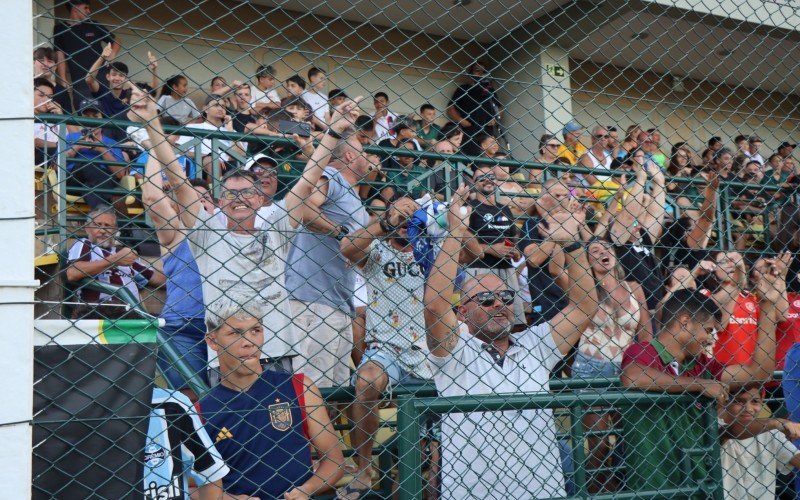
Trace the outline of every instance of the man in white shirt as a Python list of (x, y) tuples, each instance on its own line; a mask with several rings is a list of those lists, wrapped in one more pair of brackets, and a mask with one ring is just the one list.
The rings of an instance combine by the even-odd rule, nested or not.
[(397, 120), (397, 116), (388, 109), (389, 99), (387, 94), (383, 92), (379, 92), (375, 94), (373, 102), (375, 109), (375, 114), (373, 115), (375, 143), (383, 139), (393, 137), (392, 131)]
[(326, 81), (326, 73), (322, 70), (313, 66), (308, 72), (308, 78), (310, 87), (301, 94), (301, 98), (311, 107), (312, 113), (311, 119), (312, 123), (317, 130), (326, 130), (329, 119), (328, 112), (328, 99), (324, 92)]
[(760, 155), (759, 151), (762, 144), (762, 140), (757, 135), (751, 135), (748, 140), (747, 150), (744, 151), (744, 155), (751, 161), (756, 161), (762, 166), (766, 163), (762, 155)]
[[(461, 304), (456, 315), (451, 304), (458, 265), (457, 258), (470, 236), (468, 228), (470, 209), (464, 205), (469, 189), (461, 186), (450, 204), (448, 215), (449, 233), (444, 240), (428, 280), (424, 298), (427, 339), (436, 385), (441, 397), (451, 396), (549, 392), (549, 373), (578, 341), (597, 309), (597, 296), (579, 230), (584, 221), (583, 214), (560, 211), (547, 216), (546, 238), (562, 246), (570, 282), (569, 304), (550, 321), (533, 326), (520, 333), (512, 334), (514, 292), (497, 276), (490, 274), (466, 280), (462, 287)], [(554, 418), (551, 410), (525, 410), (444, 415), (442, 434), (442, 499), (477, 498), (547, 498), (565, 496)], [(465, 324), (469, 333), (459, 332), (459, 320)]]
[(262, 65), (258, 67), (255, 77), (256, 79), (256, 85), (252, 89), (251, 101), (250, 104), (257, 113), (263, 113), (280, 109), (280, 98), (275, 88), (277, 81), (275, 77), (276, 73), (274, 69), (271, 65)]

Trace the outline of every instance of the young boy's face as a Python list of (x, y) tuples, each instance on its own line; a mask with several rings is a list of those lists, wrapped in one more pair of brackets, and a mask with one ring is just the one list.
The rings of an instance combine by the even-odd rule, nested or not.
[(425, 110), (421, 112), (421, 117), (425, 123), (433, 123), (436, 118), (436, 110), (434, 109), (425, 109)]
[(716, 341), (716, 334), (719, 329), (718, 321), (714, 317), (709, 315), (708, 317), (693, 317), (683, 316), (678, 319), (681, 323), (681, 329), (677, 337), (685, 353), (690, 357), (697, 357), (704, 353), (708, 354), (711, 352)]
[(729, 402), (722, 412), (721, 417), (728, 425), (734, 421), (744, 422), (751, 421), (757, 417), (763, 408), (763, 400), (761, 396), (760, 389), (755, 387), (741, 392), (732, 399)]
[(258, 82), (262, 89), (270, 89), (274, 88), (276, 81), (274, 77), (270, 75), (265, 75), (258, 78)]
[(121, 88), (127, 79), (127, 75), (112, 68), (108, 70), (107, 77), (110, 89), (116, 89)]
[(287, 81), (286, 84), (286, 89), (290, 94), (295, 96), (299, 96), (302, 94), (303, 90), (296, 82), (292, 81)]

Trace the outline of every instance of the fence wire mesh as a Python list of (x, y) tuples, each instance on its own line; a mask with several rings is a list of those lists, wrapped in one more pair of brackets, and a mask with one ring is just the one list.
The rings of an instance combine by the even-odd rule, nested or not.
[(146, 1), (34, 1), (34, 74), (37, 269), (33, 484), (34, 498), (345, 498), (795, 498), (794, 469), (800, 462), (800, 350), (799, 169), (793, 155), (798, 133), (798, 17), (791, 2), (712, 0), (702, 2), (523, 0)]

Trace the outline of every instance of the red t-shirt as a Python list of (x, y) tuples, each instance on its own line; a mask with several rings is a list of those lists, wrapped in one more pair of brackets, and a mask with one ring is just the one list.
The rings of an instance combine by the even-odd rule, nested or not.
[(623, 368), (632, 363), (657, 369), (662, 372), (677, 376), (693, 377), (697, 378), (707, 374), (712, 378), (719, 380), (724, 370), (724, 365), (704, 354), (691, 360), (685, 360), (681, 366), (674, 358), (655, 338), (652, 342), (636, 343), (629, 346), (624, 352), (622, 363)]
[(734, 307), (728, 325), (718, 334), (718, 338), (714, 347), (714, 358), (724, 365), (741, 365), (750, 363), (755, 353), (758, 331), (758, 302), (756, 296), (742, 291), (736, 299)]
[(800, 341), (800, 294), (792, 292), (787, 293), (789, 305), (787, 319), (778, 323), (776, 330), (776, 339), (777, 343), (776, 352), (776, 370), (784, 370), (786, 354), (793, 344)]

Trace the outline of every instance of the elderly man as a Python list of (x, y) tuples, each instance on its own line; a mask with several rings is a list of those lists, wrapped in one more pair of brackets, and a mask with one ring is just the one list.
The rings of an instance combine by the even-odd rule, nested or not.
[[(159, 286), (165, 282), (164, 275), (160, 272), (140, 261), (135, 251), (130, 248), (116, 245), (115, 236), (118, 229), (116, 216), (112, 208), (105, 206), (100, 206), (89, 213), (85, 230), (88, 238), (79, 238), (69, 250), (66, 274), (67, 281), (75, 283), (85, 278), (93, 278), (103, 283), (126, 287), (135, 298), (140, 299), (139, 289), (148, 284)], [(80, 289), (76, 293), (78, 299), (84, 303), (72, 314), (76, 318), (112, 319), (125, 317), (129, 309), (117, 299), (100, 291)]]
[[(431, 272), (425, 293), (425, 315), (427, 338), (436, 386), (443, 397), (453, 396), (548, 391), (550, 371), (577, 342), (597, 309), (597, 298), (583, 245), (579, 240), (583, 214), (559, 211), (547, 215), (546, 237), (563, 246), (570, 284), (569, 305), (549, 321), (512, 335), (514, 293), (496, 276), (489, 274), (467, 280), (462, 287), (462, 299), (457, 315), (451, 304), (458, 266), (457, 257), (470, 235), (468, 224), (470, 210), (463, 204), (469, 190), (461, 187), (451, 202), (448, 215), (449, 231)], [(489, 413), (451, 414), (443, 419), (442, 498), (547, 498), (565, 495), (552, 410), (526, 410)]]

